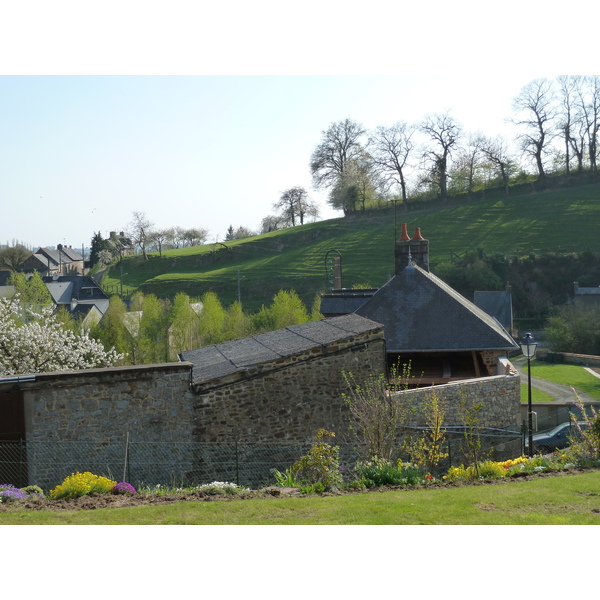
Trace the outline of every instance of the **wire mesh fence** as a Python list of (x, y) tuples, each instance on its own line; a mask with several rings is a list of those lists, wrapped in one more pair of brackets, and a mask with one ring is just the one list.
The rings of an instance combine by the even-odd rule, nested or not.
[[(153, 486), (185, 487), (218, 481), (226, 481), (254, 489), (275, 484), (274, 470), (284, 471), (308, 451), (312, 443), (208, 443), (140, 442), (126, 440), (122, 442), (94, 442), (0, 441), (0, 483), (10, 483), (17, 486), (38, 485), (47, 492), (75, 472), (90, 472), (119, 481), (128, 481), (136, 487)], [(481, 455), (494, 460), (504, 460), (522, 455), (524, 439), (520, 433), (495, 430), (481, 433)], [(448, 431), (443, 451), (449, 455), (439, 464), (439, 472), (445, 472), (449, 467), (465, 463), (465, 440), (459, 431)], [(340, 465), (346, 478), (351, 478), (357, 461), (366, 457), (365, 449), (355, 445), (339, 444)]]

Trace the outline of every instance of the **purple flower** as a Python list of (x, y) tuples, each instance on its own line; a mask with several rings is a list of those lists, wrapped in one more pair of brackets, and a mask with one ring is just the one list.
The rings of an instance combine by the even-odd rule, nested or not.
[(15, 487), (10, 484), (0, 484), (0, 502), (8, 502), (16, 500), (23, 500), (28, 498), (28, 495), (20, 489)]
[(111, 489), (111, 493), (116, 494), (136, 494), (136, 489), (132, 485), (126, 482), (119, 482)]

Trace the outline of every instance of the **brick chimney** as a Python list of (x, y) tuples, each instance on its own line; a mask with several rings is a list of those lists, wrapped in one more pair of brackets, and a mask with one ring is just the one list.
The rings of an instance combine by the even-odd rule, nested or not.
[(401, 233), (400, 237), (395, 243), (395, 271), (397, 276), (408, 264), (409, 254), (411, 255), (412, 263), (417, 265), (426, 271), (429, 271), (429, 241), (423, 238), (419, 227), (415, 228), (414, 233), (411, 239), (407, 232), (407, 223), (402, 223)]

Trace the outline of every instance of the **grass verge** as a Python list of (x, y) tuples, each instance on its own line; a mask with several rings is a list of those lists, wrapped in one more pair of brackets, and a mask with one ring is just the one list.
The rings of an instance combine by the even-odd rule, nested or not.
[(531, 362), (531, 375), (549, 381), (571, 387), (586, 393), (600, 401), (600, 379), (591, 374), (582, 367), (577, 365), (554, 364), (535, 360)]
[(207, 502), (178, 502), (173, 504), (74, 511), (38, 511), (12, 510), (0, 513), (0, 524), (5, 525), (212, 525), (529, 525), (583, 525), (600, 524), (600, 471), (589, 471), (581, 473), (543, 476), (530, 480), (513, 480), (496, 484), (477, 484), (453, 488), (428, 488), (408, 490), (379, 491), (345, 495), (263, 498)]

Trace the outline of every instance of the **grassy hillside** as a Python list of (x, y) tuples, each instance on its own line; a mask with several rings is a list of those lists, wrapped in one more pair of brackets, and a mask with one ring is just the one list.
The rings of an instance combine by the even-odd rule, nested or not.
[[(361, 213), (347, 217), (309, 224), (243, 240), (163, 252), (162, 258), (155, 254), (145, 263), (139, 256), (126, 259), (123, 266), (123, 288), (129, 293), (136, 289), (170, 299), (180, 290), (197, 297), (210, 290), (216, 291), (226, 306), (238, 298), (238, 290), (245, 310), (253, 311), (268, 303), (279, 289), (295, 289), (309, 306), (315, 294), (329, 289), (325, 268), (326, 253), (337, 250), (342, 257), (344, 287), (367, 284), (376, 287), (385, 283), (394, 272), (394, 226), (393, 211), (390, 207)], [(533, 252), (600, 251), (597, 226), (600, 222), (600, 184), (558, 191), (537, 192), (518, 196), (459, 204), (421, 205), (409, 211), (398, 210), (397, 223), (407, 222), (410, 235), (418, 225), (424, 237), (430, 240), (430, 262), (434, 273), (436, 264), (480, 247), (487, 252), (523, 256)], [(112, 268), (102, 283), (116, 292), (120, 283), (119, 268)]]

